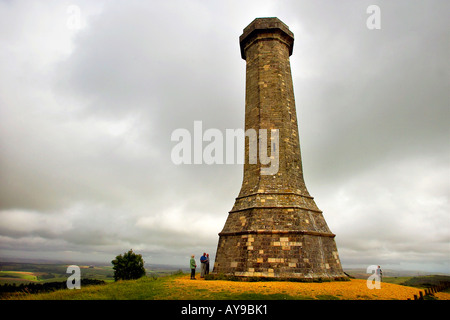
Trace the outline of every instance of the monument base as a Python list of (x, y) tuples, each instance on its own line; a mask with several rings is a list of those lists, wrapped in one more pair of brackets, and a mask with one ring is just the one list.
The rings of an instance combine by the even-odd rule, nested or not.
[(334, 238), (334, 234), (314, 231), (262, 230), (258, 231), (248, 231), (221, 233), (217, 250), (217, 257), (211, 277), (235, 280), (250, 280), (254, 279), (267, 280), (282, 280), (307, 282), (344, 280), (348, 278), (342, 270)]
[(328, 277), (316, 277), (312, 278), (302, 277), (273, 277), (251, 276), (240, 276), (224, 274), (211, 273), (205, 276), (205, 280), (223, 280), (232, 281), (253, 282), (257, 282), (261, 281), (262, 282), (276, 281), (299, 282), (309, 282), (307, 283), (314, 282), (319, 283), (323, 282), (340, 281), (350, 281), (349, 277), (345, 275), (344, 276)]

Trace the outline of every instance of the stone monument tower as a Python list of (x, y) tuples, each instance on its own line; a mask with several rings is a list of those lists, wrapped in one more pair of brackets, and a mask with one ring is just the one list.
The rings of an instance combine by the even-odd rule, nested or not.
[[(304, 183), (299, 141), (297, 119), (289, 57), (293, 51), (294, 36), (287, 26), (277, 18), (257, 18), (246, 27), (239, 39), (241, 54), (246, 63), (245, 130), (254, 129), (257, 133), (261, 129), (278, 130), (278, 171), (272, 174), (262, 174), (265, 165), (260, 162), (249, 163), (249, 139), (245, 144), (245, 161), (242, 187), (223, 229), (220, 233), (213, 273), (241, 277), (270, 277), (301, 280), (328, 279), (338, 279), (346, 277), (342, 269), (334, 237)], [(267, 154), (274, 151), (270, 138)]]

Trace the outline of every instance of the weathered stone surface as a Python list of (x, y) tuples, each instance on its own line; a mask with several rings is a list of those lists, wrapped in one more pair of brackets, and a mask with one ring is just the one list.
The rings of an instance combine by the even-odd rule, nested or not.
[[(245, 28), (240, 38), (241, 55), (246, 61), (245, 129), (269, 129), (279, 129), (279, 171), (273, 175), (261, 175), (261, 163), (249, 164), (249, 141), (245, 145), (245, 158), (243, 183), (239, 194), (220, 235), (213, 273), (245, 277), (269, 277), (307, 279), (332, 279), (345, 277), (340, 262), (333, 234), (329, 229), (322, 214), (307, 190), (304, 182), (295, 103), (289, 57), (293, 50), (294, 36), (287, 26), (277, 18), (258, 18)], [(271, 147), (268, 142), (268, 155)]]

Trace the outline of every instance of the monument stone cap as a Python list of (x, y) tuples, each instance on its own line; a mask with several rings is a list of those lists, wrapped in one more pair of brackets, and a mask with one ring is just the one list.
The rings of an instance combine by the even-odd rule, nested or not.
[(257, 34), (276, 32), (282, 34), (288, 41), (289, 51), (289, 55), (292, 55), (294, 38), (294, 34), (289, 30), (289, 27), (276, 17), (268, 17), (266, 18), (257, 18), (250, 23), (245, 29), (244, 27), (243, 33), (239, 39), (240, 43), (241, 55), (242, 59), (246, 59), (245, 51), (245, 47)]

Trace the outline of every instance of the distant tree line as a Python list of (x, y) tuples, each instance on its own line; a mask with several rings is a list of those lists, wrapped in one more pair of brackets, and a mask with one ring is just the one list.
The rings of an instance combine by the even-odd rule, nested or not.
[[(59, 282), (35, 283), (19, 284), (21, 285), (11, 284), (6, 284), (0, 285), (0, 294), (16, 292), (33, 293), (37, 293), (48, 292), (67, 288), (67, 281), (63, 281)], [(92, 279), (81, 279), (81, 286), (90, 285), (96, 285), (106, 283), (102, 280)]]

